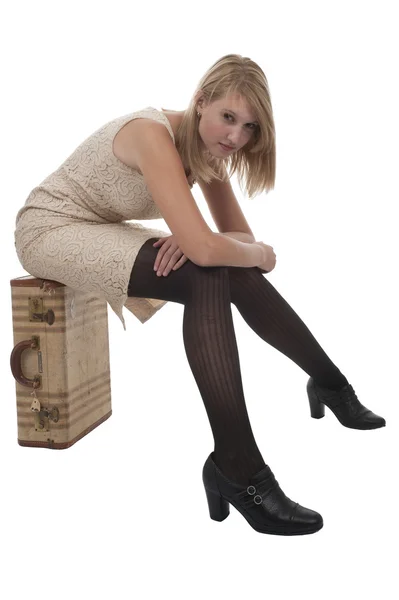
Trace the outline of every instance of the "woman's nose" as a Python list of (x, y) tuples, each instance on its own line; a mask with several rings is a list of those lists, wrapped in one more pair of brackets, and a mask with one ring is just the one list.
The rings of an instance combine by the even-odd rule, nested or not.
[(230, 131), (228, 134), (226, 139), (228, 140), (231, 145), (235, 147), (239, 145), (241, 133), (240, 131)]

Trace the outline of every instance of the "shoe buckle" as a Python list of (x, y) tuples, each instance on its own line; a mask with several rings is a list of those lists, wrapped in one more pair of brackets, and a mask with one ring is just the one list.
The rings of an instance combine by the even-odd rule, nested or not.
[[(261, 495), (257, 494), (253, 499), (255, 503), (259, 505), (260, 504), (263, 502), (263, 499)], [(255, 486), (251, 486), (253, 485), (247, 487), (247, 493), (251, 495), (253, 495), (256, 493), (256, 489)]]

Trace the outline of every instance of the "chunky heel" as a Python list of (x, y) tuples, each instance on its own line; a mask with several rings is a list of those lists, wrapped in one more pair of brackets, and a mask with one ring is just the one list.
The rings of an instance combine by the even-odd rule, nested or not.
[(208, 503), (210, 518), (216, 521), (222, 521), (228, 517), (230, 512), (229, 502), (227, 501), (218, 493), (213, 492), (205, 488)]
[(303, 506), (287, 497), (280, 487), (269, 466), (265, 465), (263, 469), (248, 479), (247, 484), (243, 485), (228, 478), (213, 461), (213, 451), (205, 462), (202, 473), (211, 519), (217, 521), (222, 521), (229, 515), (230, 505), (242, 514), (252, 528), (260, 533), (278, 535), (301, 535), (314, 533), (323, 527), (323, 520), (320, 514)]
[(314, 418), (319, 419), (325, 416), (325, 405), (318, 400), (317, 396), (313, 395), (309, 397), (310, 411), (311, 417)]
[(316, 383), (312, 377), (310, 377), (307, 384), (307, 390), (310, 407), (311, 417), (319, 419), (324, 416), (326, 406), (333, 412), (342, 425), (349, 428), (366, 430), (369, 429), (374, 429), (386, 426), (386, 420), (382, 417), (377, 415), (360, 403), (354, 390), (352, 385), (348, 383), (337, 390), (326, 388)]

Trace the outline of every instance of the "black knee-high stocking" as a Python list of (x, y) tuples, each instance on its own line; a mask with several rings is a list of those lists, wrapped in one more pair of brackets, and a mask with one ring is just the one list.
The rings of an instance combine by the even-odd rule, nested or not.
[(141, 247), (132, 270), (128, 291), (129, 296), (144, 297), (167, 300), (184, 304), (183, 329), (184, 345), (189, 364), (203, 400), (214, 438), (214, 460), (225, 475), (234, 481), (245, 485), (251, 476), (263, 468), (265, 464), (255, 441), (249, 419), (242, 385), (240, 365), (231, 309), (228, 270), (222, 267), (200, 267), (189, 261), (179, 269), (170, 273), (167, 277), (158, 277), (153, 269), (158, 249), (151, 246), (156, 239), (149, 240)]
[(229, 275), (231, 300), (249, 326), (264, 340), (292, 360), (320, 385), (335, 390), (342, 388), (348, 381), (336, 366), (332, 362), (305, 324), (287, 302), (257, 268), (244, 269), (235, 267), (228, 267)]
[[(245, 485), (250, 477), (262, 468), (265, 464), (254, 438), (247, 411), (243, 390), (238, 352), (231, 309), (232, 301), (252, 329), (266, 341), (288, 356), (319, 382), (326, 380), (326, 372), (329, 383), (338, 384), (340, 374), (299, 318), (273, 287), (274, 293), (259, 270), (230, 267), (200, 267), (189, 261), (176, 271), (172, 271), (167, 277), (158, 277), (153, 269), (158, 249), (151, 246), (157, 238), (151, 238), (141, 247), (132, 270), (128, 291), (129, 296), (156, 298), (184, 304), (183, 331), (184, 344), (189, 364), (199, 389), (211, 426), (215, 443), (214, 458), (220, 469), (231, 479)], [(290, 325), (279, 322), (290, 316)], [(308, 343), (312, 345), (310, 351), (306, 351)]]

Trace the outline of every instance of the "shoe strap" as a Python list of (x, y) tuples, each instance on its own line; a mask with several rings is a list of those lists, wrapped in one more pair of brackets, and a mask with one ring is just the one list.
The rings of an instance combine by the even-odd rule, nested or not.
[(249, 485), (241, 491), (236, 494), (236, 498), (244, 507), (248, 508), (256, 504), (262, 504), (266, 497), (279, 485), (272, 472), (270, 471), (269, 475), (264, 479)]

